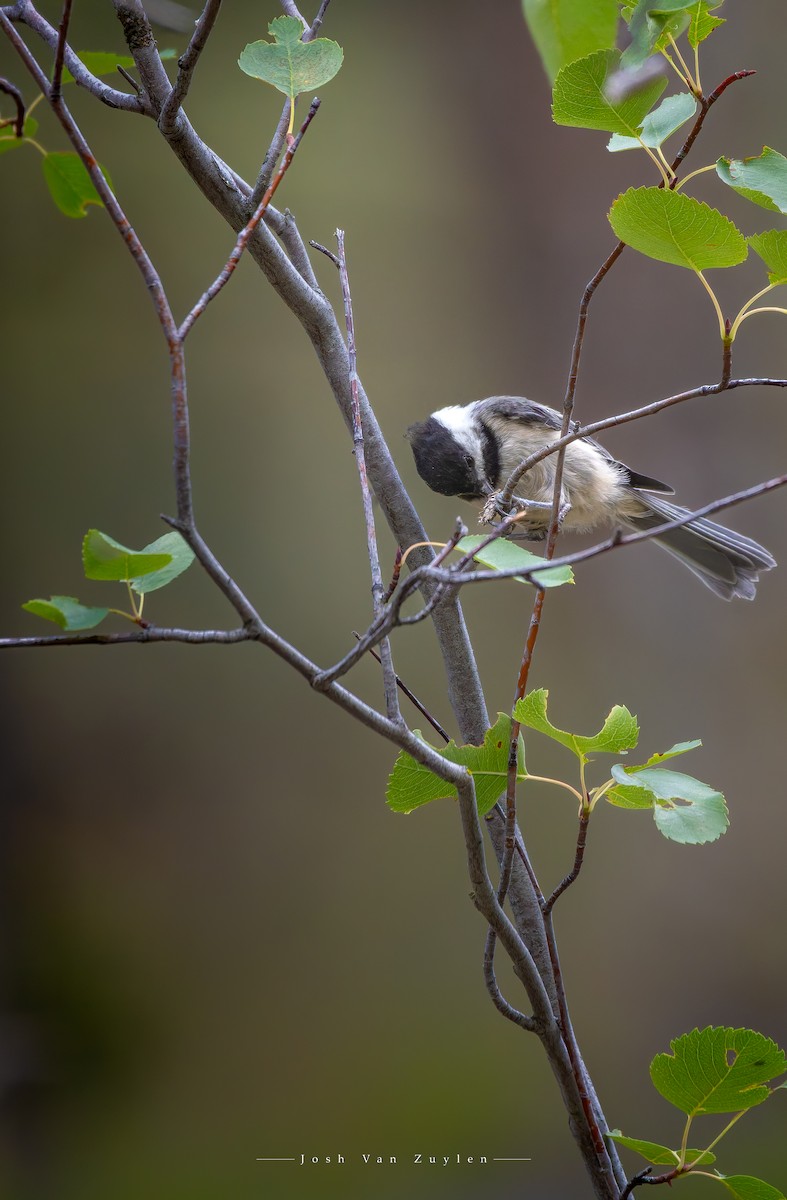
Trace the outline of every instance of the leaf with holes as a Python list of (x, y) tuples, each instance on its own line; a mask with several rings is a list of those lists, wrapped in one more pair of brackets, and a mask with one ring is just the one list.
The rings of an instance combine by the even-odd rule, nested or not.
[(59, 596), (51, 596), (49, 600), (32, 599), (21, 606), (24, 610), (57, 624), (65, 631), (72, 632), (94, 628), (107, 616), (109, 608), (83, 606), (75, 597)]
[[(473, 555), (476, 561), (492, 569), (501, 571), (516, 570), (527, 570), (536, 567), (544, 567), (535, 578), (541, 587), (548, 588), (574, 582), (573, 572), (569, 566), (557, 567), (547, 567), (545, 559), (507, 540), (501, 538), (484, 547), (479, 553)], [(473, 535), (462, 539), (456, 547), (459, 552), (468, 553), (487, 540), (485, 536)], [(532, 584), (532, 580), (515, 576), (514, 581)]]
[(334, 40), (318, 38), (306, 43), (301, 40), (304, 29), (297, 17), (281, 16), (270, 22), (268, 28), (274, 39), (273, 43), (262, 40), (247, 45), (239, 57), (239, 66), (247, 75), (270, 84), (289, 97), (292, 103), (298, 94), (320, 88), (334, 77), (342, 66), (343, 50)]
[(787, 1059), (775, 1042), (759, 1033), (743, 1028), (709, 1027), (701, 1031), (697, 1029), (670, 1042), (672, 1053), (661, 1053), (652, 1060), (650, 1071), (653, 1084), (665, 1099), (691, 1117), (706, 1113), (731, 1113), (749, 1109), (763, 1102), (771, 1094), (770, 1081), (787, 1071)]
[(729, 159), (723, 156), (716, 162), (716, 170), (720, 179), (738, 193), (759, 206), (772, 211), (787, 213), (787, 157), (766, 146), (759, 156), (740, 159)]
[(644, 88), (619, 100), (607, 96), (605, 86), (608, 76), (617, 69), (620, 59), (619, 51), (601, 50), (568, 65), (559, 72), (553, 90), (553, 118), (556, 124), (598, 130), (636, 137), (645, 117), (666, 86), (666, 79), (661, 78), (649, 81)]
[(611, 803), (623, 801), (623, 807), (644, 807), (644, 792), (651, 792), (654, 820), (660, 832), (669, 839), (684, 844), (702, 844), (715, 840), (728, 830), (729, 821), (725, 799), (721, 793), (688, 775), (661, 768), (639, 767), (626, 767), (617, 763), (610, 772), (618, 785)]
[(517, 702), (513, 715), (521, 724), (541, 732), (568, 748), (582, 760), (586, 761), (589, 754), (600, 752), (617, 754), (635, 747), (638, 741), (639, 729), (636, 718), (623, 706), (613, 706), (600, 732), (591, 736), (576, 735), (559, 729), (550, 722), (547, 715), (548, 689), (537, 689)]
[(748, 249), (746, 239), (731, 221), (705, 203), (683, 194), (654, 187), (630, 188), (615, 201), (609, 214), (609, 221), (618, 238), (639, 252), (657, 260), (697, 271), (736, 265), (746, 260)]
[[(465, 766), (474, 778), (479, 815), (483, 815), (492, 809), (506, 786), (511, 728), (510, 717), (501, 713), (493, 727), (488, 730), (481, 746), (465, 745), (458, 746), (453, 740), (438, 752), (446, 761)], [(433, 800), (445, 798), (457, 799), (457, 792), (454, 786), (442, 780), (428, 768), (420, 764), (410, 755), (402, 750), (397, 758), (389, 780), (386, 796), (388, 806), (395, 812), (408, 813)], [(524, 745), (520, 737), (518, 760), (518, 778), (525, 778)]]

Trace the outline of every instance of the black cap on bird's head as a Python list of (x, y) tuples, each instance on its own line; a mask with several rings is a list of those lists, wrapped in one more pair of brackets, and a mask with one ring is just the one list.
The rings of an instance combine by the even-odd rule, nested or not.
[(413, 424), (408, 428), (406, 436), (411, 445), (418, 473), (431, 489), (441, 494), (469, 499), (480, 499), (485, 493), (484, 483), (479, 476), (475, 459), (442, 422), (430, 416), (427, 420)]

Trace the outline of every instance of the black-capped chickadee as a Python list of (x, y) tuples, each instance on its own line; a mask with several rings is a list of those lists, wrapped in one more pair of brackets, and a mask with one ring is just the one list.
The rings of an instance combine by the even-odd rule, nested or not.
[[(555, 410), (520, 397), (496, 396), (461, 406), (445, 407), (407, 430), (419, 475), (436, 493), (482, 502), (503, 486), (511, 473), (524, 459), (559, 438), (562, 417)], [(633, 471), (615, 459), (595, 440), (585, 437), (566, 446), (563, 480), (563, 529), (581, 533), (607, 522), (641, 531), (675, 520), (689, 512), (651, 494), (673, 494), (672, 487)], [(759, 571), (769, 570), (777, 564), (768, 551), (752, 540), (708, 520), (699, 517), (653, 539), (681, 561), (717, 595), (728, 600), (734, 597), (754, 599)], [(523, 532), (534, 541), (544, 537), (550, 521), (556, 455), (551, 455), (535, 465), (521, 478), (515, 490), (517, 497), (532, 504), (522, 525)]]

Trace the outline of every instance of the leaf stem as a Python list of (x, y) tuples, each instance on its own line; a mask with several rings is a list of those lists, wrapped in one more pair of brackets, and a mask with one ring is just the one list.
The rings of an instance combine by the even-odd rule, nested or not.
[(749, 1109), (744, 1109), (736, 1114), (718, 1135), (706, 1148), (703, 1152), (703, 1154), (709, 1153), (729, 1131), (735, 1124)]
[(517, 776), (518, 779), (522, 779), (526, 782), (531, 781), (549, 783), (564, 788), (573, 794), (582, 803), (582, 794), (571, 785), (564, 781), (550, 777), (544, 777), (532, 774), (528, 772), (525, 776)]
[(695, 272), (706, 290), (712, 301), (718, 318), (720, 334), (722, 341), (727, 337), (726, 323), (718, 300), (713, 290), (703, 275), (702, 271), (695, 269)]
[(673, 190), (677, 192), (690, 180), (699, 175), (716, 169), (716, 164), (714, 163), (695, 170), (687, 175), (675, 185)]
[(665, 161), (663, 166), (661, 160), (651, 147), (647, 146), (641, 137), (639, 139), (641, 145), (656, 167), (660, 174), (665, 188), (669, 189), (671, 180), (667, 172), (670, 170), (669, 165)]
[(686, 1155), (689, 1135), (693, 1119), (692, 1115), (688, 1115), (684, 1129), (680, 1148), (678, 1170), (682, 1170), (685, 1165)]
[(672, 47), (685, 73), (686, 79), (691, 91), (695, 96), (701, 94), (698, 79), (696, 81), (691, 73), (690, 69), (685, 61), (679, 48), (671, 32), (668, 36)]
[(758, 313), (765, 313), (772, 312), (787, 315), (787, 309), (774, 306), (764, 306), (757, 308), (752, 308), (739, 315), (731, 329), (730, 336), (734, 337), (735, 333), (742, 323), (747, 318)]
[(664, 48), (661, 52), (663, 56), (678, 76), (684, 85), (693, 93), (695, 90), (693, 86), (693, 82), (690, 77), (687, 78), (678, 67), (673, 59), (667, 51)]

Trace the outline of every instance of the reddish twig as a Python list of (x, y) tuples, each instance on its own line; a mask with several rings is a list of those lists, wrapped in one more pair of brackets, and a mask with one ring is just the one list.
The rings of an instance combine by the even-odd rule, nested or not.
[(543, 909), (545, 916), (550, 914), (553, 907), (558, 898), (576, 881), (583, 865), (590, 814), (589, 810), (584, 807), (580, 814), (575, 859), (572, 869), (555, 889), (550, 896), (544, 903)]
[(64, 0), (61, 18), (58, 30), (58, 38), (52, 79), (49, 96), (50, 103), (54, 104), (60, 99), (64, 58), (67, 42), (67, 38), (73, 0)]
[(10, 96), (13, 100), (17, 110), (16, 116), (13, 120), (3, 121), (0, 125), (4, 126), (9, 124), (13, 124), (15, 132), (17, 138), (22, 138), (24, 130), (25, 108), (23, 97), (21, 92), (15, 85), (5, 78), (0, 77), (0, 91)]
[(316, 98), (312, 101), (307, 115), (297, 134), (288, 148), (281, 165), (275, 177), (268, 187), (252, 216), (238, 235), (234, 248), (221, 272), (184, 319), (176, 332), (181, 341), (185, 340), (199, 316), (204, 312), (208, 305), (223, 288), (232, 276), (249, 242), (289, 167), (304, 135), (320, 106), (320, 100)]

